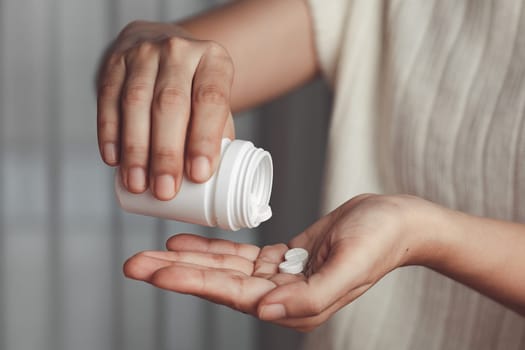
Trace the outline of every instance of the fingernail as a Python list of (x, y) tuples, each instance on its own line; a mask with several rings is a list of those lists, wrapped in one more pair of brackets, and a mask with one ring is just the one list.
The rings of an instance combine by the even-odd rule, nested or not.
[(112, 165), (116, 163), (117, 162), (116, 147), (114, 143), (105, 143), (103, 147), (103, 155), (106, 162)]
[(210, 174), (210, 164), (208, 158), (207, 158), (203, 156), (199, 156), (194, 159), (193, 160), (191, 164), (191, 175), (192, 179), (199, 182), (203, 182), (207, 180), (209, 178)]
[(162, 200), (168, 200), (172, 198), (175, 194), (175, 181), (173, 176), (165, 174), (166, 175), (160, 175), (155, 178), (155, 193), (157, 197)]
[(137, 192), (144, 191), (146, 187), (146, 177), (144, 169), (143, 169), (139, 167), (134, 167), (129, 169), (128, 174), (128, 185), (130, 190), (137, 191)]
[(267, 305), (262, 307), (260, 315), (260, 318), (263, 320), (270, 321), (284, 318), (286, 316), (286, 312), (284, 306), (281, 304), (270, 304), (272, 305)]

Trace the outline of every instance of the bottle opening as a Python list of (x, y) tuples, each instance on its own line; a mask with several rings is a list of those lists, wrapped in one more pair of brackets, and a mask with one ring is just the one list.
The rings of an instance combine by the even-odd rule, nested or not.
[(268, 153), (265, 152), (260, 159), (255, 169), (254, 174), (251, 180), (249, 195), (250, 211), (249, 215), (253, 222), (253, 226), (257, 226), (262, 222), (267, 220), (273, 215), (269, 203), (271, 193), (273, 172), (271, 159)]
[(235, 230), (242, 228), (254, 228), (271, 217), (272, 213), (269, 203), (272, 189), (273, 173), (272, 159), (270, 153), (254, 146), (250, 141), (232, 140), (225, 150), (218, 170), (215, 188), (214, 205), (214, 213), (219, 227)]

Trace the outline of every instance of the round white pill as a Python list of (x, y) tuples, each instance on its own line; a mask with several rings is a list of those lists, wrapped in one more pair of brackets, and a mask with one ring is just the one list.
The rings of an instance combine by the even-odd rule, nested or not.
[(279, 273), (297, 274), (302, 272), (304, 267), (304, 263), (302, 261), (298, 260), (296, 261), (285, 261), (279, 264)]
[(285, 260), (288, 261), (301, 261), (306, 262), (308, 259), (308, 251), (302, 248), (292, 248), (285, 253)]

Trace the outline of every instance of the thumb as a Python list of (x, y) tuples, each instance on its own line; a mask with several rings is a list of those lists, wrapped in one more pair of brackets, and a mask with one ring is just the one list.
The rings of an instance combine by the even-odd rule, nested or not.
[(263, 320), (270, 321), (286, 318), (299, 318), (316, 316), (320, 314), (349, 293), (353, 289), (358, 286), (366, 270), (358, 266), (364, 266), (359, 251), (342, 243), (331, 248), (328, 257), (317, 270), (307, 279), (279, 286), (264, 296), (259, 303), (257, 310), (258, 317)]

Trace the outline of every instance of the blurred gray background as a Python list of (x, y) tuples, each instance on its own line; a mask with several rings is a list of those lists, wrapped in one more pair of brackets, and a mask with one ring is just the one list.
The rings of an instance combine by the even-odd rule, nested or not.
[(237, 135), (271, 151), (275, 165), (274, 185), (271, 203), (275, 216), (257, 230), (247, 230), (231, 233), (184, 224), (125, 214), (115, 204), (112, 187), (112, 171), (100, 162), (96, 142), (96, 107), (93, 82), (98, 59), (104, 48), (126, 23), (134, 19), (174, 21), (218, 4), (212, 0), (0, 0), (0, 349), (12, 350), (127, 349), (296, 349), (301, 341), (299, 333), (263, 323), (252, 317), (188, 296), (161, 291), (142, 283), (125, 279), (120, 269), (127, 256), (144, 249), (163, 249), (166, 238), (177, 232), (189, 232), (259, 244), (285, 242), (317, 218), (326, 129), (329, 115), (330, 96), (325, 86), (318, 81), (286, 97), (236, 118)]

